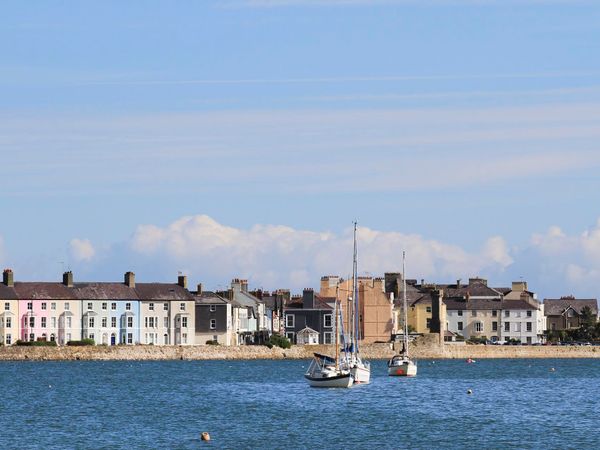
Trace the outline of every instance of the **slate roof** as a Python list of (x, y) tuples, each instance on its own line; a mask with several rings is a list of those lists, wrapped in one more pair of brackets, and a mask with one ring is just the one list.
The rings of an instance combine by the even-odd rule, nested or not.
[[(333, 310), (334, 308), (330, 303), (335, 303), (336, 297), (327, 297), (316, 294), (314, 296), (314, 309), (320, 309)], [(304, 309), (302, 299), (299, 299), (299, 301), (294, 301), (293, 303), (289, 303), (285, 308), (286, 310), (291, 309)]]
[(524, 300), (518, 299), (520, 300), (506, 300), (502, 301), (502, 310), (537, 310), (538, 308), (532, 304)]
[(74, 283), (73, 289), (77, 298), (83, 300), (140, 300), (135, 290), (122, 283), (99, 282), (101, 283)]
[(77, 300), (78, 298), (75, 294), (74, 290), (59, 282), (14, 282), (14, 289), (18, 297), (19, 298), (25, 300)]
[(564, 298), (559, 299), (544, 299), (544, 312), (545, 316), (561, 316), (565, 310), (570, 307), (574, 309), (580, 315), (582, 310), (585, 306), (589, 306), (594, 314), (598, 315), (598, 307), (596, 299), (586, 299)]
[(14, 287), (9, 287), (2, 283), (0, 283), (0, 300), (14, 300), (18, 299), (18, 297)]
[(227, 300), (213, 292), (209, 291), (205, 291), (200, 295), (194, 295), (195, 303), (198, 304), (214, 305), (217, 304), (226, 304), (230, 303)]
[(140, 300), (154, 300), (161, 301), (178, 300), (183, 301), (194, 300), (194, 296), (186, 289), (175, 283), (136, 283), (135, 290)]

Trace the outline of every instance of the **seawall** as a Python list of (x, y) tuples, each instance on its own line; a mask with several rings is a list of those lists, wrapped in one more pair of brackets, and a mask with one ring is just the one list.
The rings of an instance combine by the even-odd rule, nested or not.
[[(334, 346), (327, 345), (293, 346), (289, 349), (274, 348), (270, 349), (264, 346), (234, 346), (230, 347), (205, 345), (197, 346), (162, 346), (138, 345), (129, 346), (51, 347), (0, 347), (0, 361), (47, 360), (240, 360), (267, 359), (310, 359), (315, 352), (333, 355), (335, 351)], [(440, 345), (436, 334), (422, 336), (410, 345), (411, 355), (418, 359), (463, 359), (472, 358), (476, 359), (495, 358), (600, 358), (600, 347), (590, 346), (509, 346), (450, 344)], [(397, 343), (395, 351), (390, 343), (362, 344), (361, 353), (365, 359), (389, 359), (402, 346)]]

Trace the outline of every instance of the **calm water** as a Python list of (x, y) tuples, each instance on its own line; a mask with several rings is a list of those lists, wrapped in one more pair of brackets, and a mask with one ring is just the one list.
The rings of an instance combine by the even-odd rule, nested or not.
[[(483, 360), (471, 365), (461, 361), (420, 361), (418, 378), (408, 379), (386, 377), (385, 361), (373, 361), (371, 385), (345, 390), (308, 388), (302, 377), (307, 361), (268, 361), (75, 362), (0, 362), (0, 448), (168, 448), (478, 448), (597, 448), (600, 441), (600, 360)], [(213, 441), (205, 444), (198, 439), (201, 431), (209, 431)]]

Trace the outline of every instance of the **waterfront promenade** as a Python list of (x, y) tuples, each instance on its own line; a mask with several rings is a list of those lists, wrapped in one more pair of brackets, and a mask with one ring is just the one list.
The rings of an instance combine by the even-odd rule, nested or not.
[[(30, 360), (35, 361), (50, 360), (243, 360), (266, 359), (310, 359), (314, 352), (333, 354), (334, 350), (333, 346), (318, 345), (314, 346), (294, 346), (289, 349), (274, 348), (270, 349), (264, 346), (161, 346), (140, 345), (134, 346), (54, 347), (0, 347), (0, 361)], [(472, 358), (476, 359), (495, 358), (600, 358), (600, 347), (590, 346), (516, 346), (464, 345), (446, 344), (442, 346), (429, 342), (422, 342), (413, 346), (410, 352), (418, 359), (461, 359)], [(394, 353), (389, 344), (370, 344), (361, 346), (361, 352), (366, 359), (389, 359)]]

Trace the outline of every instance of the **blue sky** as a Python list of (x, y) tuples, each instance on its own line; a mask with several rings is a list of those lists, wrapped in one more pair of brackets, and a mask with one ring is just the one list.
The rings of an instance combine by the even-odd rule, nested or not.
[(251, 285), (264, 288), (317, 286), (320, 275), (351, 271), (349, 231), (353, 219), (360, 221), (360, 271), (375, 274), (399, 269), (401, 250), (408, 250), (409, 276), (442, 282), (481, 274), (500, 286), (523, 277), (540, 296), (600, 296), (600, 197), (600, 5), (591, 1), (489, 1), (234, 0), (228, 1), (172, 2), (4, 2), (0, 22), (0, 264), (15, 269), (17, 280), (58, 279), (64, 267), (73, 269), (76, 279), (114, 280), (133, 269), (141, 280), (172, 280), (180, 270), (214, 288), (237, 276), (250, 277)]

